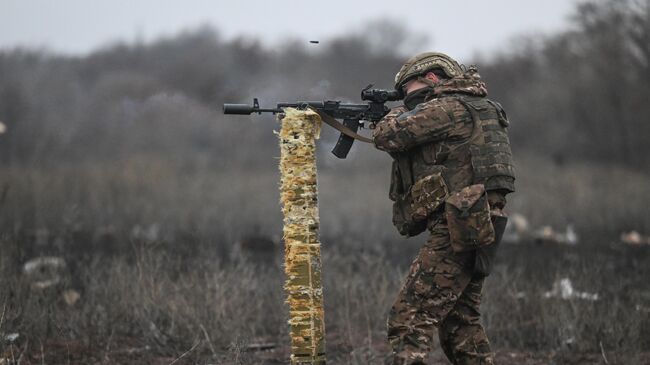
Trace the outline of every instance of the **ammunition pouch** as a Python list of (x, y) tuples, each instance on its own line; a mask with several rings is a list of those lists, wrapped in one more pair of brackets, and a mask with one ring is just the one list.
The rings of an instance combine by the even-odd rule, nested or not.
[(426, 221), (415, 221), (411, 218), (412, 215), (410, 194), (405, 194), (398, 197), (393, 204), (393, 223), (401, 235), (409, 237), (417, 235), (426, 229)]
[(436, 172), (420, 179), (414, 183), (406, 193), (396, 197), (393, 207), (393, 223), (401, 234), (407, 236), (414, 236), (422, 232), (426, 229), (428, 218), (441, 207), (448, 193), (447, 187), (440, 172)]
[(495, 241), (495, 230), (490, 217), (490, 212), (487, 195), (484, 185), (480, 184), (476, 184), (464, 188), (451, 194), (445, 201), (445, 214), (449, 231), (452, 250), (457, 253), (475, 250), (491, 243)]

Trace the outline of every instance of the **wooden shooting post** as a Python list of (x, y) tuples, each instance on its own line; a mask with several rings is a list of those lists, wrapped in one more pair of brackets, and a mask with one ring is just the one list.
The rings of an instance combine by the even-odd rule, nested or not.
[(286, 292), (289, 309), (289, 319), (291, 342), (291, 364), (325, 365), (325, 339), (322, 282), (321, 277), (321, 248), (319, 240), (319, 220), (317, 190), (316, 151), (315, 140), (319, 138), (321, 120), (318, 114), (310, 110), (301, 110), (287, 108), (281, 121), (281, 129), (279, 133), (281, 154), (280, 161), (281, 183), (281, 200), (284, 223), (283, 231), (285, 259), (285, 271), (287, 278), (284, 288)]

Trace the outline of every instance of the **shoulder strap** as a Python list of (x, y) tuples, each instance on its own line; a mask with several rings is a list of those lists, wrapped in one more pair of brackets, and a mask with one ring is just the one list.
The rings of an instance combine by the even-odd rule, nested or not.
[(481, 119), (478, 112), (475, 107), (472, 103), (472, 100), (468, 100), (469, 98), (463, 96), (459, 96), (458, 99), (461, 104), (463, 104), (470, 114), (472, 118), (472, 133), (468, 140), (469, 144), (473, 142), (479, 137), (479, 132), (480, 126), (477, 125)]

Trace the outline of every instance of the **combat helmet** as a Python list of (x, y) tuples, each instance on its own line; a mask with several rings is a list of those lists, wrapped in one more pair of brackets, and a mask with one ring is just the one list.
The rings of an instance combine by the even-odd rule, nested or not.
[(463, 72), (459, 63), (447, 55), (439, 52), (426, 52), (417, 55), (409, 59), (399, 70), (395, 77), (395, 89), (400, 91), (406, 82), (414, 78), (425, 75), (426, 73), (435, 69), (439, 69), (446, 75), (451, 78), (461, 75)]

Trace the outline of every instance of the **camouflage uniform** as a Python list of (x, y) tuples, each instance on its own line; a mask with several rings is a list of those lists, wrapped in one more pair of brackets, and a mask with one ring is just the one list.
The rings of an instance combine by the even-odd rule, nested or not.
[(375, 146), (393, 156), (390, 197), (394, 202), (393, 220), (400, 233), (410, 237), (428, 229), (431, 235), (411, 265), (408, 276), (391, 309), (388, 320), (388, 338), (393, 350), (393, 364), (426, 364), (436, 327), (442, 349), (453, 364), (493, 364), (493, 357), (487, 337), (481, 324), (479, 308), (484, 274), (477, 274), (475, 267), (476, 254), (496, 240), (491, 218), (504, 215), (505, 195), (514, 191), (514, 174), (509, 144), (506, 133), (507, 119), (500, 105), (486, 98), (487, 90), (475, 69), (470, 70), (429, 87), (423, 101), (410, 109), (405, 106), (396, 107), (378, 123), (373, 133)]

